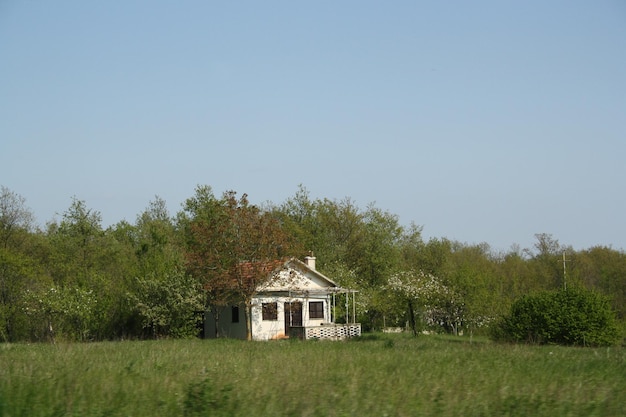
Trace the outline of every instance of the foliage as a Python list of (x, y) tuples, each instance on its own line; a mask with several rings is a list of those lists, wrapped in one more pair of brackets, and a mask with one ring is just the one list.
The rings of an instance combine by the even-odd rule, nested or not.
[(0, 342), (23, 340), (28, 337), (29, 330), (28, 321), (22, 313), (20, 308), (25, 292), (33, 287), (41, 274), (37, 258), (32, 255), (32, 249), (35, 245), (36, 240), (33, 236), (33, 227), (34, 217), (31, 211), (26, 207), (24, 198), (5, 187), (0, 185)]
[(306, 188), (300, 186), (298, 192), (281, 205), (273, 207), (273, 211), (286, 230), (301, 248), (314, 252), (318, 260), (317, 268), (328, 276), (335, 278), (338, 271), (349, 271), (355, 278), (348, 283), (339, 278), (342, 284), (359, 290), (359, 304), (366, 300), (367, 304), (358, 311), (363, 328), (370, 329), (383, 327), (392, 310), (399, 310), (393, 306), (387, 306), (385, 297), (380, 291), (390, 275), (398, 269), (401, 258), (400, 242), (418, 237), (412, 241), (419, 240), (419, 228), (412, 229), (408, 232), (400, 225), (398, 217), (371, 204), (364, 210), (360, 209), (353, 200), (346, 198), (340, 200), (320, 199), (312, 200)]
[(619, 339), (619, 333), (615, 315), (611, 308), (607, 298), (595, 292), (576, 288), (569, 288), (565, 290), (545, 292), (523, 296), (512, 305), (510, 314), (502, 318), (493, 330), (493, 335), (496, 340), (545, 344), (554, 344), (587, 346), (605, 346), (613, 344)]
[(365, 210), (361, 210), (354, 201), (348, 198), (340, 200), (321, 199), (311, 200), (308, 191), (302, 185), (295, 196), (279, 206), (273, 208), (274, 213), (301, 248), (314, 252), (319, 261), (318, 265), (321, 270), (341, 262), (348, 269), (357, 273), (359, 288), (376, 287), (383, 285), (389, 275), (397, 266), (399, 259), (398, 243), (403, 236), (404, 228), (400, 226), (398, 217), (371, 204)]
[(148, 335), (153, 338), (172, 337), (188, 337), (197, 335), (198, 316), (197, 312), (205, 310), (204, 296), (200, 284), (184, 271), (184, 252), (164, 200), (157, 196), (137, 219), (136, 225), (132, 228), (124, 227), (125, 235), (133, 247), (137, 265), (135, 278), (129, 284), (125, 297), (128, 301), (131, 309), (137, 314), (142, 328), (149, 331)]
[(361, 288), (357, 294), (335, 294), (335, 305), (332, 314), (336, 323), (346, 323), (353, 320), (353, 312), (349, 311), (352, 305), (356, 307), (357, 321), (360, 322), (364, 331), (372, 330), (371, 324), (375, 316), (383, 310), (380, 310), (387, 307), (383, 302), (379, 303), (380, 291), (366, 287), (364, 288), (359, 285), (359, 277), (356, 271), (347, 267), (345, 263), (337, 261), (330, 264), (326, 263), (325, 271), (325, 275), (331, 277), (341, 288)]
[(455, 292), (443, 284), (440, 279), (433, 275), (420, 270), (410, 270), (400, 272), (391, 276), (384, 289), (390, 292), (393, 296), (401, 299), (406, 302), (409, 325), (415, 335), (418, 331), (418, 319), (420, 315), (415, 315), (418, 308), (429, 325), (446, 323), (451, 326), (458, 326), (462, 319), (463, 305)]
[(164, 200), (157, 196), (149, 203), (149, 207), (137, 218), (136, 226), (134, 232), (136, 236), (135, 251), (139, 267), (139, 276), (145, 276), (152, 274), (163, 275), (183, 266), (184, 262), (184, 251), (175, 230), (175, 226), (169, 214)]
[(75, 287), (53, 287), (41, 292), (27, 292), (24, 298), (24, 312), (35, 322), (39, 324), (38, 338), (42, 339), (74, 341), (87, 341), (92, 339), (99, 322), (96, 296), (92, 290), (85, 290)]
[[(451, 251), (448, 255), (446, 267), (441, 269), (442, 280), (448, 287), (454, 289), (454, 295), (448, 298), (453, 302), (445, 301), (454, 309), (462, 303), (460, 314), (461, 320), (459, 324), (471, 334), (476, 330), (486, 326), (500, 313), (504, 311), (501, 300), (493, 295), (501, 292), (501, 279), (497, 270), (497, 263), (492, 259), (488, 244), (470, 245), (463, 245), (456, 243), (451, 245)], [(445, 324), (446, 330), (455, 333), (460, 329), (456, 327)]]
[[(422, 228), (414, 224), (403, 226), (397, 216), (370, 204), (362, 208), (350, 199), (313, 198), (303, 186), (282, 204), (258, 206), (249, 201), (247, 195), (229, 191), (216, 198), (209, 186), (199, 186), (177, 214), (171, 216), (163, 199), (156, 197), (132, 224), (125, 220), (103, 229), (101, 214), (75, 196), (59, 219), (48, 222), (44, 230), (38, 228), (24, 198), (0, 185), (0, 342), (50, 340), (47, 314), (25, 311), (24, 306), (51, 313), (53, 329), (57, 339), (94, 340), (155, 337), (151, 322), (162, 295), (155, 287), (184, 270), (204, 291), (204, 306), (246, 302), (280, 259), (287, 256), (302, 256), (314, 251), (317, 258), (317, 269), (344, 287), (357, 290), (357, 316), (364, 330), (405, 325), (412, 315), (437, 331), (472, 334), (493, 325), (494, 318), (506, 314), (515, 300), (525, 295), (568, 287), (581, 287), (608, 296), (622, 326), (626, 321), (626, 256), (624, 251), (602, 246), (576, 251), (546, 233), (536, 233), (536, 244), (530, 248), (512, 247), (508, 252), (494, 252), (486, 243), (468, 244), (444, 238), (422, 239)], [(391, 290), (388, 281), (407, 271), (422, 271), (437, 278), (438, 283), (448, 289), (444, 296), (427, 303), (422, 299), (414, 299), (409, 307), (408, 288)], [(95, 303), (89, 306), (89, 317), (73, 312), (59, 313), (54, 298), (41, 305), (33, 301), (52, 288), (60, 292), (66, 301), (87, 293)], [(335, 315), (340, 321), (346, 314), (343, 300), (338, 300)], [(189, 334), (187, 330), (163, 329), (156, 331), (160, 335)], [(153, 296), (155, 300), (147, 300), (146, 290)]]
[(40, 273), (36, 267), (33, 259), (18, 251), (12, 248), (8, 248), (0, 247), (0, 342), (15, 341), (27, 339), (30, 331), (28, 321), (24, 315), (21, 308), (25, 293), (34, 287), (35, 278)]
[(575, 267), (571, 268), (570, 278), (586, 288), (593, 288), (605, 295), (610, 296), (612, 306), (618, 314), (618, 318), (623, 321), (626, 320), (626, 253), (603, 246), (596, 246), (576, 253), (570, 252), (571, 263)]
[(143, 328), (150, 329), (150, 333), (154, 338), (171, 337), (188, 337), (197, 335), (197, 312), (202, 310), (204, 306), (201, 289), (197, 282), (182, 271), (175, 270), (171, 273), (161, 276), (151, 275), (136, 279), (136, 291), (129, 295), (132, 304), (139, 314)]
[(31, 211), (25, 206), (25, 198), (10, 190), (4, 186), (0, 186), (0, 246), (6, 248), (13, 243), (21, 231), (30, 231), (34, 221), (34, 217)]
[(60, 224), (52, 223), (48, 225), (48, 235), (52, 245), (51, 261), (48, 266), (56, 285), (69, 285), (86, 286), (91, 284), (90, 280), (105, 261), (106, 257), (107, 243), (101, 224), (102, 220), (100, 212), (88, 208), (85, 201), (73, 198), (71, 206), (64, 212)]
[(271, 271), (277, 266), (275, 262), (291, 252), (291, 242), (278, 220), (272, 213), (249, 203), (247, 195), (243, 194), (239, 199), (234, 191), (226, 192), (220, 200), (214, 197), (209, 186), (196, 188), (196, 196), (188, 200), (185, 205), (185, 212), (179, 217), (186, 234), (187, 250), (187, 266), (189, 273), (201, 282), (207, 294), (209, 303), (213, 305), (245, 304), (247, 336), (251, 340), (251, 312), (252, 299), (258, 287), (269, 279)]

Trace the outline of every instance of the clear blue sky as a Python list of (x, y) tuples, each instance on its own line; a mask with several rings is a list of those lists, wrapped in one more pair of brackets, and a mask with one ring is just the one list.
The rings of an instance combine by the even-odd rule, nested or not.
[(399, 216), (401, 223), (423, 225), (425, 238), (442, 237), (469, 243), (487, 242), (496, 250), (508, 250), (512, 244), (531, 248), (536, 233), (546, 233), (578, 250), (601, 244), (626, 250), (626, 0), (486, 1), (132, 1), (0, 0), (0, 184), (23, 196), (42, 226), (69, 208), (73, 195), (102, 214), (104, 227), (125, 219), (132, 223), (156, 195), (166, 200), (173, 215), (199, 184), (210, 184), (218, 195), (229, 189), (248, 194), (252, 202), (282, 202), (304, 185), (313, 198), (352, 199), (363, 209), (370, 203)]

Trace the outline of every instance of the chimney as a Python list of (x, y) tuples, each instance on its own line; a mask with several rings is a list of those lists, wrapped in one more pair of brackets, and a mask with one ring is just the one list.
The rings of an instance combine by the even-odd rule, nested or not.
[(310, 255), (305, 257), (304, 259), (305, 263), (310, 269), (315, 270), (316, 266), (316, 259), (314, 255), (313, 257), (313, 252), (310, 252)]

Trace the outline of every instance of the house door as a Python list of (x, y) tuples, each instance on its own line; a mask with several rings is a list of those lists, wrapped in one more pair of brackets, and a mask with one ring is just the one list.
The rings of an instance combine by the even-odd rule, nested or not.
[(289, 336), (291, 327), (301, 327), (303, 323), (302, 320), (302, 302), (285, 302), (284, 305), (284, 313), (285, 331), (285, 335)]

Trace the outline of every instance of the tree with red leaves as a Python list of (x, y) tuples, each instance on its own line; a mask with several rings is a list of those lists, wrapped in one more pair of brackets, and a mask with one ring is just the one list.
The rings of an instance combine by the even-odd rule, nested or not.
[[(208, 304), (213, 307), (226, 306), (240, 303), (245, 305), (247, 338), (251, 340), (251, 315), (252, 299), (258, 287), (270, 278), (270, 274), (291, 251), (290, 239), (272, 213), (249, 203), (246, 193), (238, 198), (236, 192), (232, 191), (225, 192), (221, 199), (217, 199), (209, 186), (198, 186), (194, 197), (187, 200), (180, 220), (184, 228), (187, 241), (186, 261), (189, 273), (201, 282), (206, 292)], [(219, 320), (218, 308), (213, 308), (216, 324)]]

